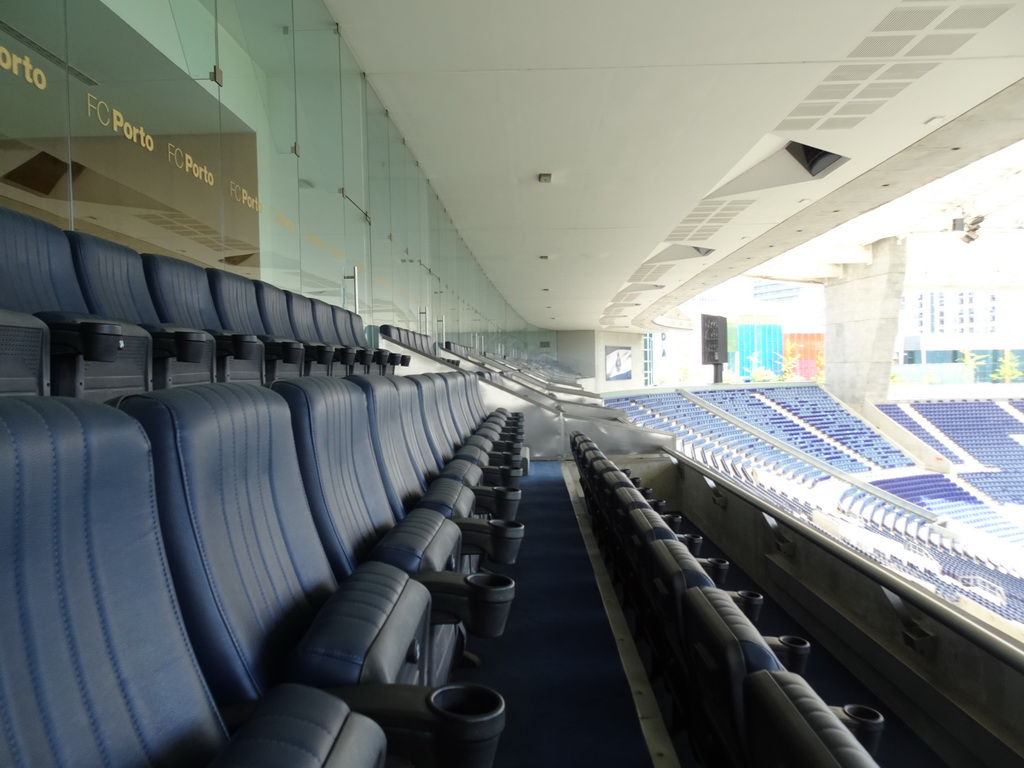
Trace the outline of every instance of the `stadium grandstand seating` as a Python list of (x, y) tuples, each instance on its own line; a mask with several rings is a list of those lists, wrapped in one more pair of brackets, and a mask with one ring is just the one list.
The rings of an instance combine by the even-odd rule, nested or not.
[[(656, 657), (652, 663), (664, 671), (674, 704), (685, 724), (695, 753), (704, 765), (739, 766), (777, 765), (762, 750), (762, 742), (807, 737), (800, 749), (819, 752), (822, 765), (876, 766), (865, 743), (876, 747), (882, 720), (881, 714), (864, 708), (862, 717), (876, 725), (861, 744), (800, 676), (806, 666), (809, 643), (795, 636), (763, 638), (754, 625), (763, 597), (749, 592), (728, 593), (720, 587), (725, 573), (722, 561), (699, 560), (673, 532), (666, 518), (660, 515), (636, 487), (638, 480), (621, 472), (586, 435), (575, 431), (569, 438), (590, 516), (594, 519), (605, 559), (622, 587), (622, 598), (636, 614), (636, 633), (647, 641)], [(783, 706), (761, 698), (760, 692), (745, 696), (759, 686), (782, 681), (800, 691), (789, 701), (804, 700), (806, 707)], [(783, 676), (761, 680), (762, 669)], [(777, 746), (789, 761), (798, 753)], [(765, 722), (772, 722), (772, 735), (764, 734)]]
[(886, 415), (926, 443), (942, 456), (954, 464), (962, 464), (964, 460), (915, 420), (897, 403), (880, 403), (876, 406)]

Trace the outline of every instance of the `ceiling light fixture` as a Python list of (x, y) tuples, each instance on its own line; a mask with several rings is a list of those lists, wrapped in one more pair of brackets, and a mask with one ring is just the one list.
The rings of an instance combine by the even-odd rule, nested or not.
[(552, 183), (552, 173), (539, 173), (537, 178), (538, 182), (543, 183)]

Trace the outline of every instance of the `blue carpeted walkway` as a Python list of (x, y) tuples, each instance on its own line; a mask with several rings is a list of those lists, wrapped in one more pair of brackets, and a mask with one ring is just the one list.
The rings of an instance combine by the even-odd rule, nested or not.
[(469, 649), (484, 658), (481, 669), (457, 671), (455, 679), (488, 685), (499, 691), (507, 701), (507, 723), (494, 768), (531, 768), (579, 766), (618, 768), (639, 768), (652, 765), (629, 690), (558, 461), (532, 462), (529, 476), (522, 480), (523, 498), (518, 517), (528, 528), (516, 565), (491, 567), (516, 580), (516, 596), (503, 638), (488, 640), (470, 638)]

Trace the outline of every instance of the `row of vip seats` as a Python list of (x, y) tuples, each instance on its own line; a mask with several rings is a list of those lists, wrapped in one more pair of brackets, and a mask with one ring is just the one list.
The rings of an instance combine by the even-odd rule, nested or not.
[(442, 357), (438, 354), (438, 348), (433, 338), (428, 335), (396, 326), (385, 324), (380, 326), (380, 332), (382, 336), (386, 337), (427, 357), (439, 359), (444, 362), (457, 367), (460, 363), (459, 359)]
[(719, 559), (699, 560), (700, 536), (678, 534), (679, 514), (667, 513), (639, 478), (620, 471), (584, 433), (571, 434), (571, 446), (594, 531), (627, 608), (634, 618), (635, 632), (651, 651), (652, 667), (667, 686), (677, 723), (685, 729), (694, 752), (704, 766), (739, 768), (775, 768), (779, 766), (865, 768), (876, 765), (873, 757), (884, 722), (879, 712), (863, 706), (828, 707), (802, 676), (811, 644), (795, 636), (763, 637), (754, 626), (764, 598), (750, 591), (726, 592), (722, 587), (729, 563)]
[(409, 377), (369, 374), (346, 377), (311, 376), (277, 380), (269, 388), (252, 383), (205, 383), (134, 394), (110, 403), (56, 396), (0, 397), (0, 464), (10, 480), (0, 501), (0, 708), (3, 715), (0, 766), (383, 766), (386, 758), (429, 768), (490, 766), (505, 719), (501, 694), (485, 686), (450, 684), (450, 672), (463, 658), (468, 635), (501, 635), (514, 593), (514, 581), (479, 568), (484, 559), (513, 564), (522, 536), (511, 489), (472, 489), (495, 454), (513, 458), (522, 428), (515, 414), (482, 412), (472, 375), (457, 372)]
[(206, 269), (179, 259), (140, 253), (116, 243), (79, 232), (65, 232), (43, 221), (4, 208), (0, 211), (0, 394), (53, 394), (106, 400), (129, 393), (202, 382), (255, 381), (268, 384), (278, 379), (314, 374), (345, 375), (355, 372), (394, 372), (396, 366), (409, 364), (409, 357), (369, 347), (359, 314), (220, 269)]

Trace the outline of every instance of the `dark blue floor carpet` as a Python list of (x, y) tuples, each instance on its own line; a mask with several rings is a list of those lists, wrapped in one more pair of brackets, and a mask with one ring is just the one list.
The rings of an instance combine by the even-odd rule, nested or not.
[(522, 480), (523, 498), (518, 517), (528, 528), (515, 566), (492, 566), (491, 570), (508, 574), (516, 580), (516, 596), (503, 638), (488, 640), (470, 638), (469, 649), (483, 657), (482, 668), (458, 670), (454, 679), (492, 686), (506, 698), (507, 722), (494, 768), (576, 767), (641, 768), (652, 765), (627, 683), (558, 462), (532, 462), (529, 476)]

